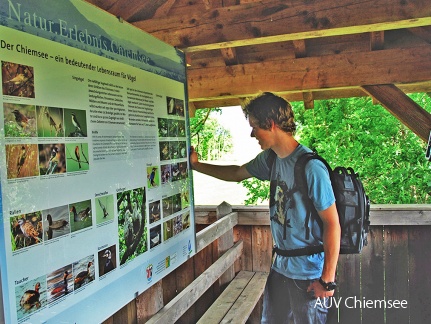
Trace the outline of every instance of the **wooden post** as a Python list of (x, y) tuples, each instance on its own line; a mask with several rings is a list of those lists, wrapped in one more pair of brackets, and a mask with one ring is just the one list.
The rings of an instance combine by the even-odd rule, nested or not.
[(155, 314), (164, 306), (163, 297), (163, 291), (162, 280), (160, 280), (143, 293), (136, 298), (137, 318), (137, 323), (144, 323), (148, 320)]
[[(234, 243), (233, 240), (233, 229), (230, 229), (217, 240), (215, 246), (216, 251), (215, 251), (214, 255), (217, 259), (225, 253), (228, 249), (232, 247)], [(234, 266), (231, 266), (220, 278), (218, 281), (218, 290), (215, 286), (215, 290), (221, 292), (227, 285), (235, 276)], [(232, 206), (224, 201), (218, 207), (217, 205), (216, 214), (217, 220), (218, 220), (231, 213), (232, 213)]]

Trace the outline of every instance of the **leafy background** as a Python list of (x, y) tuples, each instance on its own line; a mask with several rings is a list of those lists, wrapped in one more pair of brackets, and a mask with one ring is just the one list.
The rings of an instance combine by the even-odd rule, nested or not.
[[(306, 110), (301, 102), (292, 102), (298, 127), (295, 137), (303, 144), (322, 155), (333, 168), (340, 165), (352, 167), (360, 176), (372, 204), (426, 204), (431, 203), (431, 176), (430, 172), (431, 164), (425, 158), (426, 143), (404, 125), (379, 104), (373, 104), (372, 99), (364, 97), (316, 101), (314, 109)], [(191, 119), (192, 145), (200, 145), (199, 155), (202, 160), (209, 160), (214, 158), (212, 151), (212, 141), (222, 141), (217, 135), (224, 132), (217, 130), (224, 127), (211, 118), (209, 110), (197, 110), (196, 117)], [(245, 204), (251, 205), (268, 200), (269, 184), (253, 178), (241, 182), (248, 192)], [(426, 93), (408, 95), (426, 111), (431, 112), (431, 99)], [(229, 153), (231, 146), (226, 144), (218, 154), (220, 155)], [(229, 143), (229, 134), (225, 134), (224, 143)], [(212, 113), (217, 113), (218, 109), (213, 109)]]

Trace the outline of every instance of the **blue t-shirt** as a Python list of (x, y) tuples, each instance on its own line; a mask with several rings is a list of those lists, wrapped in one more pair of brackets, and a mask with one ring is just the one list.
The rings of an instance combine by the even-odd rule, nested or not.
[[(308, 226), (310, 230), (309, 240), (306, 239), (306, 230), (305, 226), (306, 212), (305, 202), (299, 191), (294, 191), (292, 195), (287, 194), (294, 186), (294, 166), (299, 157), (311, 150), (301, 144), (290, 155), (284, 158), (275, 157), (270, 177), (270, 167), (267, 162), (269, 150), (263, 151), (252, 160), (246, 164), (247, 171), (253, 176), (261, 180), (270, 180), (273, 188), (270, 203), (271, 230), (274, 241), (278, 248), (285, 250), (301, 248), (311, 245), (322, 245), (322, 231), (317, 221), (311, 216)], [(328, 171), (321, 161), (312, 158), (306, 165), (305, 171), (306, 175), (309, 195), (317, 211), (321, 211), (330, 207), (335, 201)], [(321, 276), (324, 256), (322, 252), (310, 256), (288, 257), (278, 256), (272, 266), (274, 270), (290, 278), (303, 280), (314, 279)]]

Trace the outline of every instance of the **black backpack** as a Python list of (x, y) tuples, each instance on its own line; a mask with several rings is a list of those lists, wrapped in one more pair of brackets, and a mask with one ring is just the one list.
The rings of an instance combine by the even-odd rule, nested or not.
[[(312, 159), (317, 159), (323, 162), (328, 170), (336, 201), (336, 205), (340, 221), (341, 231), (340, 254), (348, 254), (361, 253), (363, 247), (367, 245), (367, 235), (370, 223), (369, 218), (370, 204), (369, 199), (365, 192), (361, 181), (357, 173), (356, 174), (352, 168), (336, 167), (333, 171), (326, 160), (316, 153), (309, 152), (302, 155), (297, 161), (294, 166), (295, 186), (292, 191), (299, 190), (307, 200), (307, 214), (305, 227), (307, 237), (309, 232), (308, 225), (310, 217), (315, 217), (322, 227), (322, 223), (313, 204), (308, 196), (305, 171), (306, 164)], [(285, 256), (291, 256), (308, 255), (324, 251), (322, 245), (290, 250), (281, 250), (274, 246), (274, 253)], [(268, 167), (272, 169), (276, 154), (271, 149), (267, 162)]]

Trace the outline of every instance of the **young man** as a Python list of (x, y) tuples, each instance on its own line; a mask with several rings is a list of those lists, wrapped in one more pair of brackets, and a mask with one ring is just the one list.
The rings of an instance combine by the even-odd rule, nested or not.
[[(309, 196), (318, 213), (318, 217), (307, 218), (306, 200), (299, 191), (294, 190), (294, 166), (299, 157), (310, 150), (296, 141), (293, 136), (296, 129), (292, 107), (286, 100), (271, 93), (265, 92), (248, 101), (243, 108), (246, 117), (252, 129), (251, 136), (257, 139), (263, 151), (252, 160), (241, 166), (220, 166), (199, 162), (197, 154), (192, 148), (190, 162), (193, 170), (227, 181), (240, 181), (252, 177), (271, 181), (270, 203), (271, 230), (278, 253), (272, 265), (266, 286), (264, 296), (262, 323), (288, 323), (292, 319), (295, 324), (310, 323), (326, 323), (327, 309), (323, 306), (328, 298), (334, 294), (336, 265), (338, 260), (341, 232), (333, 193), (328, 172), (322, 162), (314, 159), (307, 163), (305, 169)], [(285, 250), (294, 250), (323, 244), (323, 252), (309, 253), (297, 256), (285, 256)], [(267, 162), (272, 150), (276, 155), (271, 163)], [(322, 226), (316, 218), (320, 218)]]

